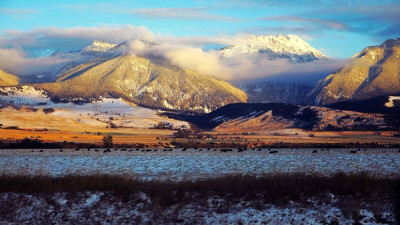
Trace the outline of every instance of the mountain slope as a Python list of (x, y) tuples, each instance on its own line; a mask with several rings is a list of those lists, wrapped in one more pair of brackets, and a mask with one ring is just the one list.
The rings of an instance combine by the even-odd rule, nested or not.
[(305, 98), (307, 94), (312, 88), (311, 86), (293, 83), (264, 82), (257, 83), (252, 83), (240, 85), (239, 88), (246, 92), (248, 96), (248, 103), (278, 103), (301, 104), (305, 104)]
[(5, 86), (18, 85), (20, 80), (17, 76), (7, 73), (0, 69), (0, 86)]
[(391, 39), (378, 46), (367, 47), (362, 51), (354, 56), (354, 61), (349, 65), (345, 67), (336, 73), (328, 75), (325, 79), (319, 81), (310, 93), (308, 97), (312, 104), (320, 104), (322, 105), (349, 100), (360, 100), (378, 96), (395, 94), (400, 92), (400, 39)]
[(271, 35), (267, 36), (255, 36), (253, 35), (249, 38), (234, 45), (225, 47), (220, 50), (221, 55), (227, 58), (239, 55), (246, 54), (259, 54), (265, 56), (270, 59), (284, 58), (288, 58), (292, 62), (296, 63), (307, 62), (313, 61), (319, 59), (326, 58), (328, 57), (308, 44), (307, 42), (295, 35), (281, 35), (275, 36)]
[(236, 102), (247, 102), (247, 95), (242, 91), (234, 87), (227, 82), (220, 80), (192, 71), (183, 69), (160, 62), (156, 62), (143, 58), (127, 55), (124, 56), (119, 56), (98, 64), (92, 63), (81, 64), (66, 71), (60, 75), (56, 83), (39, 84), (34, 87), (45, 90), (53, 99), (68, 100), (79, 98), (86, 100), (95, 99), (101, 96), (120, 97), (144, 106), (157, 108), (177, 110), (184, 110), (204, 112), (208, 112), (224, 105)]

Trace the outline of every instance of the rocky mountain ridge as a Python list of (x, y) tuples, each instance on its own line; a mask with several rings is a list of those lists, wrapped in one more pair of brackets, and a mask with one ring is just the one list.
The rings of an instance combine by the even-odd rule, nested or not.
[(331, 74), (319, 81), (313, 89), (308, 95), (309, 103), (312, 104), (324, 105), (342, 101), (367, 99), (379, 96), (396, 94), (400, 92), (400, 38), (396, 39), (390, 39), (377, 46), (370, 46), (353, 56), (353, 61), (339, 71)]

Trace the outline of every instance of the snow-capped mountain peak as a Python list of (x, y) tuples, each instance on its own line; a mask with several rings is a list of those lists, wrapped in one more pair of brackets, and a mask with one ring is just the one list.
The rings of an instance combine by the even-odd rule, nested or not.
[(223, 56), (227, 58), (242, 54), (263, 54), (267, 55), (270, 59), (283, 58), (288, 58), (294, 62), (306, 62), (328, 57), (313, 47), (308, 43), (299, 37), (295, 35), (280, 35), (276, 36), (272, 35), (264, 36), (258, 36), (252, 35), (247, 38), (242, 40), (235, 44), (221, 49), (220, 51)]
[(117, 46), (117, 44), (107, 43), (109, 42), (94, 40), (90, 45), (86, 47), (81, 50), (82, 53), (95, 52), (105, 52), (116, 46)]

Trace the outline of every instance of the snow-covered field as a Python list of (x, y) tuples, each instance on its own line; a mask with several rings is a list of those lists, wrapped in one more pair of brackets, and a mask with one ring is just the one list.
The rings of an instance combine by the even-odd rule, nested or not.
[(7, 202), (10, 208), (3, 209), (7, 214), (0, 215), (0, 224), (19, 223), (30, 224), (151, 224), (300, 224), (336, 224), (345, 225), (358, 224), (362, 225), (383, 224), (395, 224), (393, 209), (388, 206), (383, 212), (375, 213), (369, 209), (370, 205), (364, 204), (365, 209), (354, 209), (358, 218), (353, 218), (337, 206), (339, 198), (331, 194), (325, 197), (327, 202), (321, 202), (316, 198), (307, 200), (306, 204), (291, 202), (284, 207), (267, 204), (259, 208), (255, 207), (253, 202), (242, 200), (236, 203), (230, 202), (223, 198), (214, 196), (199, 202), (194, 202), (181, 205), (174, 205), (158, 210), (153, 207), (151, 199), (144, 193), (139, 193), (129, 197), (129, 201), (123, 199), (104, 192), (85, 192), (76, 194), (60, 193), (49, 195), (39, 195), (8, 193), (0, 194), (0, 202)]
[(31, 150), (10, 150), (2, 149), (0, 153), (0, 173), (13, 174), (41, 174), (59, 176), (70, 174), (96, 174), (100, 173), (111, 174), (125, 174), (146, 179), (168, 179), (179, 180), (188, 178), (192, 179), (216, 176), (216, 175), (237, 174), (289, 173), (297, 172), (327, 175), (342, 171), (347, 173), (360, 172), (367, 172), (381, 176), (392, 176), (396, 177), (400, 175), (400, 152), (396, 149), (361, 149), (355, 153), (350, 153), (351, 149), (318, 149), (316, 153), (311, 153), (316, 149), (276, 149), (278, 153), (270, 155), (268, 149), (239, 152), (235, 149), (231, 152), (222, 152), (218, 149), (202, 150), (189, 149), (183, 152), (181, 148), (172, 151), (136, 149), (128, 149), (124, 151), (112, 149), (110, 153), (104, 153), (103, 149), (95, 150), (82, 149), (78, 151), (71, 149), (61, 152), (57, 149)]
[[(121, 98), (101, 98), (97, 101), (83, 104), (65, 103), (53, 103), (48, 96), (42, 91), (37, 90), (30, 86), (22, 86), (20, 87), (4, 87), (0, 88), (0, 106), (4, 107), (4, 113), (0, 113), (0, 117), (1, 121), (4, 126), (12, 126), (17, 125), (22, 128), (47, 128), (64, 130), (66, 126), (64, 123), (54, 127), (45, 126), (48, 123), (42, 122), (40, 127), (37, 123), (30, 123), (26, 120), (22, 120), (19, 118), (27, 118), (41, 114), (43, 109), (48, 108), (52, 108), (56, 110), (50, 114), (45, 115), (45, 117), (53, 117), (87, 126), (88, 129), (93, 128), (105, 127), (112, 117), (115, 126), (131, 128), (149, 128), (153, 127), (159, 123), (171, 124), (175, 129), (183, 126), (190, 127), (188, 123), (183, 121), (179, 121), (159, 116), (157, 110), (140, 107), (126, 101)], [(18, 110), (13, 107), (25, 107), (37, 109), (37, 113), (30, 110)], [(21, 114), (16, 118), (8, 116), (10, 114)]]

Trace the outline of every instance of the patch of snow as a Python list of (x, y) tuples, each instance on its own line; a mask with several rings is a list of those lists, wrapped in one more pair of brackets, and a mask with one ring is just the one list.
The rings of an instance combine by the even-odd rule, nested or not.
[(163, 106), (164, 106), (169, 109), (174, 109), (174, 106), (168, 103), (166, 99), (164, 99), (163, 102)]
[(400, 100), (400, 96), (389, 96), (388, 103), (387, 101), (384, 105), (389, 108), (395, 107), (394, 106), (394, 100)]
[(7, 105), (21, 106), (24, 105), (34, 106), (39, 105), (46, 105), (50, 100), (50, 99), (43, 91), (37, 90), (33, 87), (24, 85), (25, 86), (15, 87), (1, 87), (0, 90), (1, 94), (0, 95), (0, 104)]

